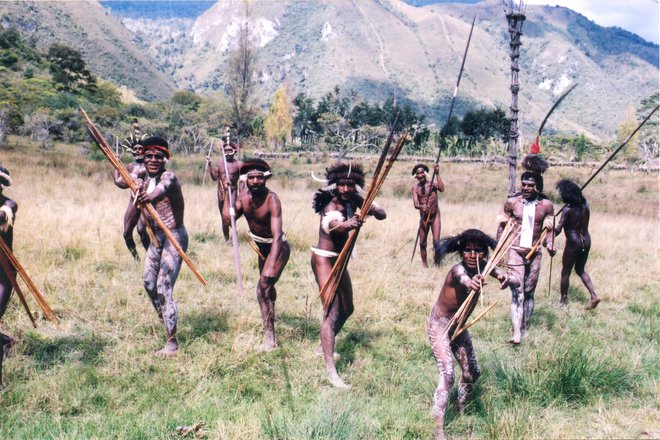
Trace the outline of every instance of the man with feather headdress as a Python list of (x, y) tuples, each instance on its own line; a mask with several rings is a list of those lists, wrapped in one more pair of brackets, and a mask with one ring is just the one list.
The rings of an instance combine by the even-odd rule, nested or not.
[[(340, 163), (325, 170), (328, 186), (315, 192), (313, 200), (313, 207), (316, 213), (320, 214), (319, 239), (318, 244), (311, 248), (312, 252), (311, 265), (320, 291), (328, 280), (334, 264), (348, 238), (350, 231), (359, 228), (360, 222), (355, 214), (357, 209), (362, 208), (363, 198), (360, 193), (365, 181), (364, 171), (360, 165)], [(328, 379), (333, 386), (340, 388), (349, 388), (350, 386), (344, 383), (337, 373), (334, 358), (335, 337), (354, 310), (351, 277), (346, 269), (341, 278), (335, 297), (323, 312), (323, 320), (321, 326), (321, 342), (318, 351), (324, 357)], [(368, 213), (380, 221), (386, 218), (386, 212), (374, 203)]]
[[(123, 236), (128, 249), (135, 260), (139, 260), (136, 244), (133, 238), (133, 231), (137, 226), (137, 231), (144, 249), (148, 249), (151, 241), (145, 223), (141, 218), (140, 211), (136, 205), (132, 192), (124, 217), (124, 223)], [(145, 135), (140, 136), (139, 132), (132, 134), (122, 142), (122, 147), (133, 156), (133, 161), (125, 167), (136, 182), (139, 179), (144, 179), (146, 175), (146, 170), (142, 153), (142, 142), (148, 137)], [(115, 170), (113, 175), (115, 185), (120, 188), (125, 189), (129, 187), (121, 177), (118, 171)], [(135, 120), (134, 124), (138, 123)]]
[(504, 215), (499, 218), (497, 235), (498, 241), (508, 219), (513, 218), (521, 230), (520, 235), (514, 242), (509, 252), (508, 263), (510, 274), (516, 277), (520, 283), (520, 287), (511, 287), (512, 297), (511, 309), (512, 317), (513, 335), (510, 342), (516, 345), (520, 343), (522, 337), (529, 329), (530, 321), (535, 305), (534, 295), (540, 272), (541, 264), (541, 246), (545, 247), (552, 257), (555, 253), (553, 246), (554, 239), (553, 222), (554, 210), (552, 202), (543, 194), (543, 179), (542, 175), (548, 167), (547, 161), (539, 154), (528, 154), (523, 160), (522, 164), (526, 171), (521, 174), (521, 191), (508, 198), (504, 206)]

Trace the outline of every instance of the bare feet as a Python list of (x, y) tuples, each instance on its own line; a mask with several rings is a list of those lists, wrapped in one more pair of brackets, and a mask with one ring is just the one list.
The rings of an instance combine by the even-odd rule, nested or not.
[(597, 306), (601, 300), (602, 299), (595, 297), (597, 298), (592, 299), (585, 308), (587, 310), (591, 310), (597, 307)]
[(567, 306), (568, 304), (568, 300), (566, 296), (562, 296), (560, 300), (560, 306)]
[(520, 342), (520, 337), (516, 338), (517, 337), (512, 337), (508, 342), (511, 344), (515, 346), (519, 345), (521, 341)]
[(162, 358), (172, 357), (177, 355), (179, 350), (178, 343), (175, 341), (170, 340), (166, 344), (161, 350), (155, 352), (155, 356)]
[(351, 385), (344, 383), (341, 378), (340, 378), (336, 372), (332, 373), (328, 373), (328, 379), (332, 386), (333, 386), (340, 389), (350, 389)]

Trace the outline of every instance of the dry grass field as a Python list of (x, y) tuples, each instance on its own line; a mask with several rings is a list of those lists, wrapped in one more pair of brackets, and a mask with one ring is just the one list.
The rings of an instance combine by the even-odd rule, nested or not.
[[(439, 268), (423, 269), (418, 259), (409, 263), (418, 220), (410, 196), (410, 163), (397, 164), (377, 201), (389, 212), (385, 222), (368, 221), (359, 236), (357, 258), (349, 263), (355, 291), (355, 312), (338, 337), (339, 374), (354, 387), (347, 392), (331, 388), (325, 379), (322, 359), (314, 355), (319, 335), (320, 305), (310, 265), (309, 247), (317, 241), (318, 218), (311, 209), (311, 197), (318, 184), (309, 179), (309, 170), (321, 175), (329, 160), (311, 164), (303, 158), (273, 162), (274, 175), (267, 185), (281, 196), (285, 229), (292, 247), (292, 257), (279, 282), (276, 323), (281, 348), (268, 354), (255, 350), (262, 338), (260, 315), (254, 292), (257, 275), (256, 257), (246, 242), (247, 225), (240, 219), (241, 256), (246, 296), (241, 300), (236, 291), (232, 250), (221, 239), (214, 187), (208, 178), (202, 186), (203, 157), (174, 157), (169, 166), (180, 177), (186, 202), (185, 222), (190, 236), (189, 255), (209, 283), (205, 289), (184, 265), (174, 292), (179, 308), (179, 338), (182, 348), (178, 357), (161, 361), (152, 354), (163, 345), (164, 333), (142, 287), (142, 264), (133, 261), (120, 236), (128, 194), (112, 185), (109, 163), (85, 160), (75, 146), (57, 146), (54, 151), (41, 151), (16, 140), (0, 153), (0, 162), (11, 171), (15, 184), (5, 192), (19, 204), (13, 250), (60, 317), (59, 326), (42, 319), (35, 330), (15, 297), (1, 327), (19, 340), (4, 363), (6, 388), (0, 391), (0, 439), (159, 439), (180, 438), (176, 428), (202, 422), (205, 439), (400, 439), (429, 438), (433, 429), (432, 398), (438, 374), (425, 334), (425, 322), (452, 260)], [(498, 305), (471, 330), (483, 373), (467, 413), (458, 415), (454, 392), (445, 427), (450, 438), (660, 438), (659, 379), (659, 200), (657, 175), (611, 171), (602, 174), (584, 191), (592, 206), (592, 252), (587, 268), (603, 301), (594, 312), (583, 310), (589, 296), (575, 275), (571, 279), (568, 308), (558, 308), (560, 259), (554, 258), (551, 289), (548, 293), (549, 259), (545, 254), (531, 333), (519, 348), (510, 347), (509, 290), (500, 291), (491, 283), (485, 290), (485, 305), (498, 300)], [(441, 198), (444, 236), (473, 226), (494, 234), (496, 217), (505, 199), (507, 172), (501, 165), (441, 164), (441, 174), (448, 188)], [(546, 174), (546, 193), (555, 198), (554, 182), (566, 176), (583, 183), (593, 169), (551, 168)]]

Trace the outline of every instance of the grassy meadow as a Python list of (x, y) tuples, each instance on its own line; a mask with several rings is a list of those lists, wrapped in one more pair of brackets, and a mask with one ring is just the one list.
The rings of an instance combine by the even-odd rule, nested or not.
[[(179, 310), (180, 356), (162, 361), (152, 354), (164, 344), (165, 334), (142, 287), (142, 262), (135, 263), (126, 249), (120, 232), (129, 194), (113, 186), (109, 163), (86, 160), (74, 146), (58, 146), (52, 151), (39, 150), (16, 138), (0, 154), (0, 162), (10, 170), (15, 184), (4, 191), (19, 204), (15, 229), (14, 252), (61, 320), (57, 326), (42, 319), (34, 330), (17, 298), (13, 298), (1, 328), (19, 340), (4, 363), (5, 388), (0, 391), (0, 439), (178, 439), (177, 427), (202, 423), (205, 439), (429, 439), (434, 427), (432, 405), (438, 373), (425, 335), (426, 320), (452, 260), (440, 268), (424, 269), (418, 259), (410, 261), (418, 219), (410, 195), (410, 162), (395, 165), (377, 201), (389, 212), (386, 221), (368, 220), (359, 237), (356, 257), (349, 265), (355, 292), (355, 312), (337, 338), (338, 372), (353, 388), (347, 391), (333, 389), (326, 381), (322, 359), (316, 356), (321, 309), (310, 265), (310, 247), (317, 241), (318, 217), (311, 209), (311, 197), (318, 184), (308, 177), (311, 169), (319, 176), (331, 159), (314, 162), (301, 158), (272, 162), (274, 173), (268, 184), (282, 199), (285, 232), (292, 247), (291, 259), (279, 282), (276, 321), (280, 349), (266, 354), (255, 349), (264, 336), (254, 289), (258, 277), (257, 258), (246, 242), (247, 225), (239, 220), (240, 248), (246, 297), (238, 297), (232, 252), (222, 239), (213, 183), (208, 178), (202, 186), (203, 157), (174, 157), (169, 166), (181, 179), (186, 202), (185, 223), (190, 236), (189, 255), (210, 285), (203, 287), (184, 264), (174, 291)], [(587, 269), (603, 302), (593, 311), (584, 311), (589, 295), (576, 276), (572, 275), (568, 308), (558, 308), (561, 258), (554, 258), (551, 289), (548, 293), (549, 259), (545, 253), (531, 333), (519, 348), (510, 347), (510, 292), (498, 290), (494, 281), (486, 287), (484, 305), (499, 302), (471, 331), (483, 373), (467, 412), (459, 416), (454, 389), (445, 426), (450, 438), (660, 438), (659, 273), (658, 175), (606, 170), (584, 191), (592, 207), (592, 250)], [(503, 165), (441, 164), (441, 175), (448, 189), (441, 197), (443, 236), (474, 226), (494, 235), (496, 217), (505, 201), (508, 171)], [(567, 176), (583, 183), (594, 170), (585, 168), (552, 168), (545, 174), (546, 192), (555, 198), (554, 182)], [(557, 248), (563, 249), (563, 234)]]

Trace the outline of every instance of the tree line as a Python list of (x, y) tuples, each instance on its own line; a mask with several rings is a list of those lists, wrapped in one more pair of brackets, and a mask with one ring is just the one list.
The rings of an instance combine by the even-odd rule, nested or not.
[[(174, 151), (186, 154), (207, 152), (210, 141), (222, 136), (226, 127), (231, 127), (238, 141), (260, 150), (337, 152), (341, 154), (378, 152), (391, 130), (398, 134), (408, 130), (411, 136), (405, 150), (407, 154), (433, 155), (440, 147), (446, 156), (484, 156), (503, 155), (508, 138), (509, 121), (504, 109), (471, 108), (461, 117), (453, 116), (447, 125), (439, 126), (428, 122), (412, 103), (391, 97), (382, 102), (369, 102), (354, 90), (336, 86), (317, 100), (301, 92), (294, 96), (284, 85), (277, 89), (266, 109), (253, 103), (255, 85), (252, 80), (257, 59), (249, 28), (246, 23), (241, 29), (236, 47), (229, 57), (229, 72), (224, 89), (203, 96), (187, 90), (176, 91), (168, 100), (149, 102), (125, 102), (116, 86), (92, 75), (78, 50), (59, 44), (52, 44), (46, 53), (39, 52), (34, 45), (24, 41), (16, 30), (11, 28), (0, 30), (0, 147), (6, 134), (25, 135), (48, 149), (56, 141), (87, 144), (88, 140), (78, 113), (79, 106), (85, 108), (109, 139), (117, 144), (132, 132), (132, 120), (139, 119), (143, 132), (165, 136)], [(571, 149), (573, 160), (582, 160), (597, 149), (583, 136), (568, 138), (549, 136), (549, 144), (560, 150)], [(657, 135), (654, 142), (643, 142), (645, 158), (657, 152)], [(88, 145), (89, 154), (94, 157), (94, 146)]]

